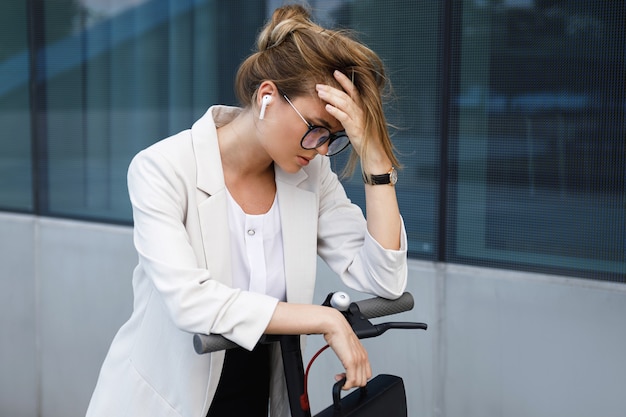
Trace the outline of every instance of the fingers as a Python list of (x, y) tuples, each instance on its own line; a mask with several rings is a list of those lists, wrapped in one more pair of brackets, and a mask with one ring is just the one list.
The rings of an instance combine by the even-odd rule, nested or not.
[(352, 355), (342, 359), (342, 363), (346, 371), (344, 375), (346, 379), (346, 381), (342, 389), (346, 390), (352, 388), (365, 386), (367, 382), (371, 377), (371, 368), (367, 353), (359, 341), (357, 347), (356, 344), (352, 350)]
[[(341, 122), (342, 120), (347, 120), (350, 115), (359, 107), (356, 104), (347, 93), (330, 86), (322, 84), (317, 84), (316, 88), (319, 98), (328, 103), (326, 106), (326, 110), (334, 116)], [(339, 113), (340, 117), (334, 115)]]
[(361, 359), (351, 364), (349, 360), (338, 355), (345, 368), (346, 372), (335, 375), (335, 380), (339, 381), (344, 378), (346, 379), (342, 389), (347, 390), (352, 388), (365, 386), (372, 375), (371, 367), (366, 355)]
[(336, 70), (333, 75), (334, 75), (335, 79), (339, 82), (343, 89), (347, 92), (349, 96), (355, 99), (357, 98), (358, 94), (357, 90), (351, 79), (346, 76), (345, 74), (340, 71)]
[(343, 91), (325, 84), (317, 84), (316, 89), (320, 98), (325, 101), (337, 110), (347, 115), (351, 115), (356, 110), (360, 110), (360, 105), (358, 92), (356, 88), (349, 78), (346, 75), (339, 71), (335, 71), (334, 76), (343, 89)]
[(346, 378), (346, 373), (342, 373), (335, 375), (335, 381), (338, 382), (342, 380), (344, 378)]
[(364, 136), (364, 123), (365, 118), (360, 103), (358, 91), (347, 76), (339, 71), (335, 71), (334, 76), (340, 84), (343, 90), (339, 89), (323, 84), (315, 85), (319, 98), (327, 103), (325, 108), (327, 112), (341, 123), (353, 146), (358, 153)]

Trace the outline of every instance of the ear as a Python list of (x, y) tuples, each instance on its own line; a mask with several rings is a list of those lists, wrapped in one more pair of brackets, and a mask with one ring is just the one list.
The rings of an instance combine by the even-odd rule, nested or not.
[(268, 95), (273, 97), (271, 98), (274, 99), (278, 98), (279, 93), (278, 89), (274, 83), (274, 82), (266, 80), (261, 83), (257, 91), (256, 100), (256, 104), (259, 109), (263, 104), (263, 97)]

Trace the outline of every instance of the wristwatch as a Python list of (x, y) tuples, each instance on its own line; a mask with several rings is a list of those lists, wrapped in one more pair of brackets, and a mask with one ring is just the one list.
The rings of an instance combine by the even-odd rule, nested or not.
[(379, 175), (370, 175), (369, 178), (364, 179), (367, 184), (374, 185), (381, 185), (388, 184), (394, 186), (397, 182), (398, 178), (396, 169), (392, 166), (388, 173)]

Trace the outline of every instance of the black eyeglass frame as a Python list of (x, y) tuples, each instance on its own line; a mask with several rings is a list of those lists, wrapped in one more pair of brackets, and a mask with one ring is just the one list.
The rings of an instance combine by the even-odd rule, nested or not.
[[(328, 151), (324, 156), (333, 156), (343, 151), (351, 144), (349, 139), (344, 130), (334, 133), (333, 133), (325, 126), (314, 125), (308, 122), (291, 101), (286, 94), (282, 94), (283, 97), (308, 127), (308, 129), (302, 137), (300, 145), (304, 149), (311, 150), (316, 149), (328, 141)], [(305, 140), (309, 134), (315, 130), (319, 130), (319, 128), (329, 133), (320, 137), (324, 140), (318, 140), (315, 146), (311, 147), (308, 147), (304, 145)], [(345, 144), (335, 151), (331, 151), (331, 145), (338, 140), (344, 138), (348, 139)]]

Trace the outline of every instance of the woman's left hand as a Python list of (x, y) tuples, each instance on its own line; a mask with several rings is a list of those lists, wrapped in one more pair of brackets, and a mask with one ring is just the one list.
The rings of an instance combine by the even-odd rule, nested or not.
[(354, 149), (360, 156), (363, 142), (366, 135), (365, 128), (365, 120), (358, 91), (350, 79), (340, 71), (336, 70), (333, 75), (342, 87), (343, 91), (325, 84), (317, 84), (316, 88), (319, 98), (326, 102), (326, 111), (341, 123)]

